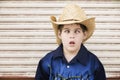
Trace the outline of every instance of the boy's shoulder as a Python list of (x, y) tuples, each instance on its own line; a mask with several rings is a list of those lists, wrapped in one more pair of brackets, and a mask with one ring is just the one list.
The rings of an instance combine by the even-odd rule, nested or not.
[(54, 50), (50, 52), (45, 55), (41, 60), (46, 62), (47, 60), (48, 62), (51, 61), (52, 57), (55, 55), (55, 50)]
[(96, 62), (96, 61), (99, 62), (101, 61), (99, 60), (98, 56), (93, 53), (89, 51), (88, 50), (89, 56), (92, 60)]
[(91, 60), (95, 65), (97, 67), (102, 66), (102, 62), (100, 60), (98, 56), (97, 56), (93, 53), (89, 51), (89, 56)]
[(98, 58), (93, 52), (87, 51), (89, 52), (89, 56), (95, 59), (99, 59)]

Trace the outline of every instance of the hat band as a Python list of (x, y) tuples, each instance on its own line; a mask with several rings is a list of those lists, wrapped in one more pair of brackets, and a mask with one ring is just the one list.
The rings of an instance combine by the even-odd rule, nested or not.
[(65, 21), (78, 21), (80, 20), (73, 19), (70, 19), (66, 20), (62, 20)]

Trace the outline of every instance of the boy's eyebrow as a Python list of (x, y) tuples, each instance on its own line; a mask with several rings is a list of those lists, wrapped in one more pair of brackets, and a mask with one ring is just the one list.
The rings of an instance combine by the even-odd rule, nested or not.
[(70, 29), (68, 28), (62, 28), (65, 29)]
[(81, 28), (77, 28), (75, 29), (80, 29), (81, 31)]

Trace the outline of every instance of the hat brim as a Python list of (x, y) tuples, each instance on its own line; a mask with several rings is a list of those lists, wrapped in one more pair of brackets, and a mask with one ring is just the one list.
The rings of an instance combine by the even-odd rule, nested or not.
[(61, 22), (57, 22), (56, 17), (52, 16), (51, 15), (51, 20), (53, 27), (56, 37), (57, 43), (60, 44), (61, 44), (61, 41), (58, 36), (58, 25), (71, 24), (75, 23), (79, 23), (85, 25), (86, 26), (88, 30), (87, 31), (87, 36), (85, 40), (84, 38), (84, 41), (82, 42), (84, 42), (89, 39), (92, 35), (94, 31), (95, 27), (95, 17), (89, 18), (82, 21), (67, 21)]

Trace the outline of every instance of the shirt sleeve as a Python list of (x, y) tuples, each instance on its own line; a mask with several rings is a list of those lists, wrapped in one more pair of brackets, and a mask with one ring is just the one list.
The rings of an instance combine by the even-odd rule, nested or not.
[(99, 61), (98, 60), (99, 65), (96, 70), (95, 73), (95, 80), (106, 80), (106, 77), (104, 68), (101, 62)]
[(45, 67), (46, 69), (46, 67), (43, 62), (44, 61), (40, 60), (38, 65), (35, 77), (35, 80), (49, 80), (49, 77), (48, 72), (47, 74)]

